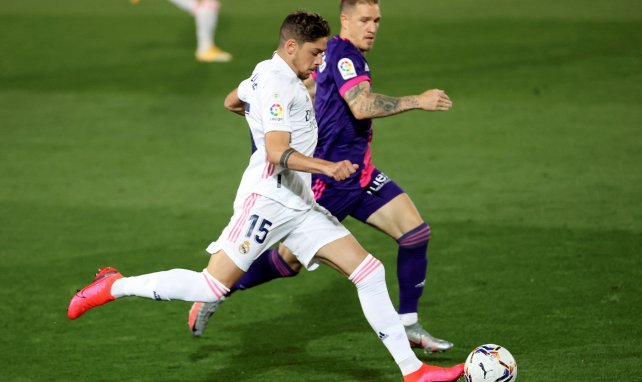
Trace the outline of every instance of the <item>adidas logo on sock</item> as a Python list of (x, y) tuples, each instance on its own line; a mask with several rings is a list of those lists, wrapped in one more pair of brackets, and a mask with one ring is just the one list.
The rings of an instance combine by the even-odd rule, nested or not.
[(378, 335), (381, 341), (382, 339), (382, 341), (389, 337), (389, 335), (382, 332), (379, 332)]

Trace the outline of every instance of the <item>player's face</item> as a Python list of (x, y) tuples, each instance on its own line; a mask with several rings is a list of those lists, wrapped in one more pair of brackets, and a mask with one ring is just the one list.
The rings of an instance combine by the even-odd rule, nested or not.
[(318, 66), (322, 64), (322, 55), (327, 47), (327, 37), (324, 37), (312, 42), (306, 42), (302, 44), (297, 44), (293, 57), (293, 61), (294, 69), (300, 79), (304, 80), (310, 77), (311, 73), (315, 71)]
[(379, 28), (381, 16), (378, 4), (367, 4), (359, 3), (341, 15), (342, 32), (342, 36), (348, 38), (361, 52), (366, 52), (372, 49), (375, 40), (376, 34)]

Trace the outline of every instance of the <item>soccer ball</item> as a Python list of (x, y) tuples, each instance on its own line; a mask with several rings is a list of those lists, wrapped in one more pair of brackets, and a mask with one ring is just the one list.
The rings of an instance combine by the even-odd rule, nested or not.
[(517, 365), (513, 357), (508, 350), (501, 346), (494, 344), (485, 344), (474, 349), (467, 358), (464, 365), (464, 375), (467, 382), (515, 382), (517, 375)]

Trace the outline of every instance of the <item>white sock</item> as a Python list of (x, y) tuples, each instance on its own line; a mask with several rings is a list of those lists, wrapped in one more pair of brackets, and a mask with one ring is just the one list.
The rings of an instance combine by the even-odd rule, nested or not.
[(193, 15), (195, 14), (195, 12), (197, 1), (195, 0), (168, 0), (183, 10)]
[(418, 322), (418, 313), (414, 312), (416, 313), (410, 313), (400, 314), (399, 316), (404, 326), (409, 326), (414, 324)]
[(203, 0), (197, 4), (195, 13), (197, 44), (197, 50), (202, 53), (210, 49), (214, 46), (214, 36), (218, 18), (218, 10), (220, 7), (219, 1), (215, 0)]
[(172, 270), (130, 277), (125, 277), (118, 280), (112, 285), (111, 294), (116, 298), (128, 296), (135, 296), (167, 301), (176, 300), (208, 302), (213, 302), (219, 300), (230, 290), (208, 273), (205, 268), (201, 273), (182, 269), (172, 269)]
[(385, 270), (383, 264), (371, 255), (368, 255), (348, 278), (356, 285), (363, 312), (370, 325), (375, 331), (399, 366), (403, 376), (416, 371), (422, 364), (411, 349), (405, 330), (390, 299), (385, 281)]

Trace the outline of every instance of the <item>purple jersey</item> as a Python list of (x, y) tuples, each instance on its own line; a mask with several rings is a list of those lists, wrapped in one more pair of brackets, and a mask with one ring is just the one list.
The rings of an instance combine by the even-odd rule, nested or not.
[(334, 162), (346, 159), (359, 166), (357, 172), (344, 181), (338, 182), (331, 178), (323, 175), (314, 176), (338, 189), (357, 189), (366, 187), (370, 182), (374, 168), (371, 162), (371, 156), (370, 143), (372, 138), (371, 119), (357, 120), (353, 115), (343, 97), (346, 92), (356, 85), (364, 81), (371, 82), (370, 71), (365, 57), (349, 40), (334, 36), (328, 43), (327, 50), (324, 55), (324, 61), (314, 74), (317, 84), (315, 108), (319, 130), (318, 142), (314, 157)]

